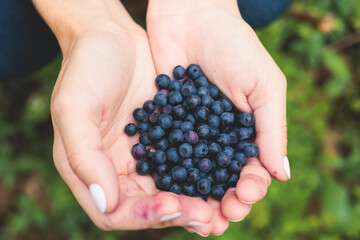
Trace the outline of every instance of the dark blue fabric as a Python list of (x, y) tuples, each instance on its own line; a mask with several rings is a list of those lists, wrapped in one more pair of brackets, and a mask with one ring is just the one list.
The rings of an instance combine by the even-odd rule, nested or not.
[[(31, 0), (0, 0), (0, 80), (18, 78), (26, 75), (40, 68), (60, 53), (58, 44), (53, 34), (38, 14), (32, 4)], [(238, 5), (243, 18), (254, 28), (259, 28), (266, 25), (284, 13), (293, 0), (238, 0)]]

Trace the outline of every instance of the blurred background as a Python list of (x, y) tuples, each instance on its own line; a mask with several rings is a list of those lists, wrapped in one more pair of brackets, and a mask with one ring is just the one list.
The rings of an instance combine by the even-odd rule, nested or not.
[[(288, 133), (288, 155), (291, 167), (291, 180), (285, 183), (273, 181), (264, 200), (254, 204), (250, 215), (240, 223), (231, 223), (229, 229), (221, 236), (208, 238), (229, 240), (236, 239), (318, 239), (325, 240), (348, 239), (360, 239), (360, 6), (358, 0), (304, 0), (295, 2), (284, 16), (265, 28), (257, 30), (258, 36), (285, 74), (288, 80), (287, 111)], [(50, 95), (60, 68), (61, 60), (60, 56), (39, 71), (16, 81), (0, 81), (0, 239), (147, 239), (203, 239), (180, 228), (128, 232), (104, 232), (96, 228), (75, 200), (70, 191), (55, 169), (52, 159), (53, 134), (49, 110)], [(141, 9), (136, 12), (139, 16), (136, 20), (144, 25)]]

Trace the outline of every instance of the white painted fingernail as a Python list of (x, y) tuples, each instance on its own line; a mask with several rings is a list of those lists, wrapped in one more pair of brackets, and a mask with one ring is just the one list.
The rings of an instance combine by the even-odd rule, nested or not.
[(176, 213), (163, 216), (160, 218), (160, 222), (163, 222), (171, 220), (176, 218), (180, 216), (181, 216), (181, 212), (178, 212)]
[(245, 204), (251, 205), (257, 202), (250, 202), (244, 201), (240, 199), (240, 203), (241, 202)]
[(202, 234), (194, 229), (192, 228), (189, 229), (191, 230), (199, 235), (203, 237), (206, 237), (210, 235), (206, 235)]
[(284, 169), (288, 177), (289, 180), (290, 178), (290, 169), (289, 162), (287, 156), (285, 156), (283, 161), (284, 167)]
[(97, 184), (91, 184), (89, 187), (90, 192), (92, 197), (96, 204), (96, 205), (101, 213), (104, 213), (106, 209), (106, 198), (105, 193), (101, 186)]
[(244, 218), (244, 217), (238, 220), (230, 220), (228, 221), (235, 222), (239, 222), (243, 220)]
[(194, 221), (190, 221), (186, 224), (189, 226), (195, 227), (198, 226), (205, 226), (206, 224), (200, 222)]

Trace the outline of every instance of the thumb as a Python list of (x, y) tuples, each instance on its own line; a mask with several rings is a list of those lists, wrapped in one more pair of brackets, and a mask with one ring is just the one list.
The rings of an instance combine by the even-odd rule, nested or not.
[(95, 114), (90, 110), (91, 106), (84, 106), (84, 104), (78, 104), (83, 101), (77, 101), (72, 98), (72, 103), (68, 100), (61, 101), (59, 98), (54, 100), (52, 107), (52, 114), (54, 118), (54, 122), (60, 133), (65, 148), (69, 163), (73, 171), (83, 183), (87, 186), (96, 205), (101, 213), (111, 212), (117, 207), (119, 200), (119, 190), (116, 171), (110, 158), (104, 153), (100, 131), (98, 125), (98, 121), (94, 117)]

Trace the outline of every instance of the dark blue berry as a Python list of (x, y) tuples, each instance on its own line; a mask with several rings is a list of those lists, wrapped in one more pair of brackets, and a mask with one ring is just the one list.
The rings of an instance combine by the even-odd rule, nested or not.
[(234, 160), (238, 161), (243, 165), (247, 164), (248, 160), (248, 157), (244, 154), (246, 153), (240, 152), (236, 152), (234, 156)]
[(241, 140), (245, 140), (250, 139), (253, 133), (253, 129), (251, 128), (241, 127), (243, 128), (239, 128), (238, 131), (238, 139)]
[(210, 138), (214, 139), (218, 139), (217, 138), (219, 134), (219, 129), (215, 129), (211, 128)]
[(173, 82), (172, 80), (168, 88), (169, 91), (176, 91), (180, 92), (183, 85), (181, 81), (177, 80), (173, 80)]
[(243, 126), (249, 127), (253, 125), (254, 125), (255, 121), (255, 120), (254, 116), (250, 113), (241, 113), (243, 114), (238, 114), (237, 117), (237, 123), (240, 124), (245, 125)]
[(224, 107), (224, 111), (229, 112), (232, 110), (233, 106), (233, 105), (230, 99), (226, 98), (224, 98), (219, 100), (223, 103)]
[(200, 180), (201, 178), (205, 178), (206, 175), (207, 174), (201, 171), (199, 171)]
[(147, 152), (146, 155), (148, 159), (152, 159), (156, 151), (155, 148), (149, 147), (151, 148), (149, 148), (145, 151)]
[(216, 99), (219, 95), (219, 91), (218, 87), (217, 87), (214, 85), (210, 85), (206, 88), (208, 88), (210, 95), (213, 99)]
[(221, 114), (220, 118), (220, 122), (222, 126), (232, 126), (234, 122), (234, 117), (235, 117), (233, 113), (225, 112)]
[(236, 146), (237, 142), (238, 142), (237, 135), (235, 131), (233, 131), (229, 133), (230, 141), (230, 145), (232, 146)]
[(175, 182), (169, 189), (169, 191), (176, 194), (180, 194), (182, 190), (182, 186), (178, 183)]
[(189, 131), (184, 133), (184, 138), (186, 142), (192, 145), (196, 144), (198, 142), (198, 138), (199, 139), (197, 134), (195, 134), (197, 133), (193, 131)]
[(189, 83), (187, 83), (183, 84), (183, 85), (180, 92), (181, 92), (182, 96), (185, 97), (189, 96), (193, 94), (196, 94), (196, 88), (193, 84)]
[(190, 113), (186, 116), (185, 121), (190, 121), (194, 126), (196, 124), (196, 120), (193, 114)]
[(171, 174), (174, 181), (180, 183), (185, 181), (187, 177), (187, 171), (184, 167), (178, 166), (176, 166), (172, 169)]
[(229, 176), (228, 171), (226, 168), (217, 167), (215, 170), (214, 174), (214, 178), (217, 183), (226, 183), (228, 179)]
[(200, 178), (200, 173), (198, 169), (196, 168), (190, 168), (188, 169), (187, 170), (187, 181), (191, 183), (196, 183)]
[(141, 122), (143, 123), (139, 123), (138, 127), (138, 131), (139, 133), (148, 132), (150, 128), (151, 127), (149, 123), (145, 122)]
[(197, 158), (201, 158), (205, 157), (208, 153), (208, 146), (206, 144), (202, 143), (198, 143), (194, 146), (193, 155)]
[(186, 105), (188, 109), (193, 110), (195, 109), (201, 105), (201, 100), (200, 96), (196, 95), (189, 95), (186, 99)]
[(212, 142), (209, 146), (209, 154), (212, 156), (216, 156), (220, 151), (221, 153), (221, 146), (218, 144), (214, 142)]
[(150, 127), (149, 133), (149, 137), (152, 141), (156, 141), (159, 140), (164, 137), (165, 133), (163, 129), (159, 126), (155, 126), (151, 128)]
[(134, 145), (133, 146), (131, 152), (134, 158), (137, 159), (142, 159), (146, 157), (146, 149), (144, 145), (139, 143), (138, 143)]
[(236, 160), (232, 160), (229, 166), (229, 171), (235, 173), (240, 173), (240, 172), (242, 168), (242, 166), (240, 162)]
[(199, 143), (204, 143), (202, 144), (208, 145), (208, 140), (206, 139), (199, 139)]
[(210, 109), (212, 114), (218, 115), (218, 116), (222, 114), (224, 110), (224, 106), (223, 103), (222, 103), (219, 101), (216, 101), (212, 102)]
[(160, 89), (164, 89), (168, 88), (169, 85), (171, 81), (169, 76), (168, 76), (164, 74), (161, 74), (156, 77), (155, 82), (156, 86)]
[(162, 114), (166, 114), (171, 115), (173, 107), (172, 105), (167, 105), (163, 107), (161, 111), (162, 111)]
[(200, 160), (198, 164), (198, 166), (199, 170), (205, 173), (206, 173), (210, 172), (212, 168), (212, 164), (210, 160), (211, 159), (205, 158), (204, 158)]
[(206, 124), (200, 124), (197, 130), (198, 135), (201, 139), (202, 138), (206, 139), (210, 137), (211, 133), (211, 128)]
[(145, 133), (141, 133), (139, 139), (140, 143), (144, 145), (145, 146), (149, 146), (152, 142), (149, 137), (148, 132), (143, 132)]
[(234, 173), (232, 174), (231, 174), (227, 182), (228, 187), (234, 187), (236, 186), (239, 179), (239, 175), (238, 173)]
[(173, 184), (173, 180), (171, 176), (172, 175), (166, 174), (162, 174), (164, 175), (161, 175), (157, 178), (156, 183), (157, 188), (161, 190), (169, 190), (170, 188)]
[(213, 185), (215, 184), (215, 180), (214, 179), (213, 174), (210, 173), (206, 175), (205, 178), (206, 180), (207, 178), (210, 182), (212, 186)]
[(201, 122), (203, 122), (207, 120), (210, 114), (210, 112), (208, 108), (204, 106), (200, 106), (202, 107), (198, 107), (195, 111), (195, 119), (196, 119)]
[(165, 164), (161, 164), (155, 167), (156, 171), (156, 172), (158, 175), (158, 176), (162, 175), (167, 172), (168, 168), (168, 165), (164, 163)]
[(173, 75), (176, 80), (179, 80), (185, 78), (186, 74), (186, 72), (185, 68), (180, 65), (176, 66), (173, 70)]
[(141, 175), (147, 175), (152, 173), (153, 171), (153, 166), (151, 162), (147, 160), (139, 160), (136, 165), (136, 172)]
[(229, 165), (231, 161), (231, 157), (225, 152), (221, 152), (217, 154), (216, 158), (216, 162), (217, 166), (221, 167), (225, 167), (229, 166)]
[(237, 146), (236, 144), (236, 149), (239, 151), (244, 151), (246, 146), (248, 143), (249, 142), (243, 141), (238, 141)]
[(183, 132), (192, 131), (194, 130), (194, 126), (190, 121), (186, 121), (182, 123), (180, 128)]
[(146, 112), (149, 114), (153, 112), (156, 108), (156, 107), (155, 103), (151, 100), (149, 100), (145, 102), (144, 101), (143, 108), (145, 111)]
[(181, 128), (181, 124), (184, 123), (180, 120), (174, 120), (173, 123), (173, 129), (180, 129)]
[(195, 158), (194, 156), (193, 161), (193, 163), (195, 167), (198, 166), (198, 162), (199, 163), (201, 159), (199, 158)]
[(152, 161), (155, 165), (159, 165), (165, 163), (166, 159), (166, 155), (164, 151), (160, 150), (156, 150), (151, 159)]
[(181, 105), (178, 105), (173, 108), (173, 112), (172, 115), (173, 115), (175, 119), (183, 119), (185, 118), (187, 113), (185, 108)]
[(211, 184), (209, 180), (207, 179), (199, 179), (201, 180), (197, 181), (197, 189), (199, 193), (206, 195), (206, 194), (210, 193), (211, 189)]
[(224, 152), (230, 156), (230, 158), (233, 158), (235, 153), (235, 151), (232, 147), (228, 146), (226, 146), (223, 148), (223, 152)]
[(192, 79), (195, 79), (199, 77), (201, 73), (200, 67), (196, 64), (191, 64), (187, 67), (186, 72), (187, 76)]
[(184, 137), (183, 132), (179, 129), (173, 129), (169, 134), (168, 138), (170, 143), (174, 146), (178, 145), (184, 142)]
[(187, 169), (192, 168), (193, 168), (195, 164), (194, 163), (193, 159), (191, 158), (184, 158), (180, 160), (179, 165), (182, 166)]
[(224, 147), (225, 146), (229, 146), (231, 141), (231, 139), (229, 135), (225, 133), (220, 133), (222, 134), (218, 134), (217, 143), (221, 145), (220, 146)]
[(134, 136), (136, 134), (137, 130), (137, 126), (133, 123), (130, 123), (126, 125), (125, 128), (125, 133), (129, 136)]
[(208, 109), (211, 105), (213, 101), (212, 97), (208, 95), (205, 95), (201, 97), (201, 101), (202, 105), (208, 107)]
[(220, 123), (220, 119), (217, 115), (213, 115), (211, 114), (208, 119), (207, 122), (207, 124), (211, 127), (209, 128), (216, 129), (219, 127)]
[(193, 152), (193, 147), (188, 143), (184, 143), (179, 146), (179, 155), (183, 158), (188, 158), (192, 156)]
[(161, 114), (159, 118), (157, 124), (158, 122), (158, 125), (164, 129), (170, 129), (173, 125), (173, 117), (171, 115), (165, 114)]
[(150, 124), (154, 124), (158, 122), (157, 121), (160, 115), (158, 113), (154, 112), (149, 115), (148, 116), (148, 120)]
[(155, 148), (160, 150), (165, 151), (169, 146), (169, 142), (166, 138), (162, 138), (164, 139), (161, 139), (155, 143)]
[(180, 92), (178, 91), (171, 91), (169, 94), (168, 99), (169, 103), (174, 106), (179, 104), (182, 103), (183, 99), (183, 98)]
[(180, 158), (179, 154), (178, 153), (177, 148), (171, 148), (166, 151), (166, 157), (167, 161), (175, 164), (179, 162)]
[(207, 87), (201, 87), (197, 89), (197, 95), (201, 97), (206, 95), (210, 96), (209, 93), (209, 89), (208, 91)]
[(194, 80), (195, 86), (198, 88), (203, 87), (207, 87), (209, 84), (207, 79), (206, 76), (202, 75), (200, 76)]
[(247, 157), (256, 157), (258, 154), (258, 150), (259, 152), (257, 145), (254, 143), (251, 143), (247, 144), (244, 151)]
[(225, 191), (222, 184), (216, 184), (218, 185), (214, 185), (211, 190), (211, 196), (216, 200), (221, 200), (225, 194)]
[(185, 182), (182, 186), (182, 193), (185, 195), (190, 196), (194, 196), (196, 192), (196, 189), (194, 185), (188, 182)]
[(146, 118), (147, 115), (144, 109), (140, 108), (136, 108), (133, 112), (133, 116), (136, 121), (139, 122), (143, 122)]
[(165, 94), (161, 92), (160, 92), (155, 95), (153, 100), (156, 105), (160, 107), (163, 107), (167, 105), (167, 98), (166, 94)]

